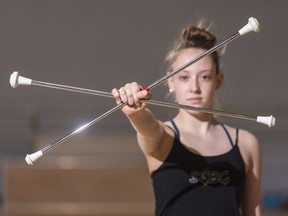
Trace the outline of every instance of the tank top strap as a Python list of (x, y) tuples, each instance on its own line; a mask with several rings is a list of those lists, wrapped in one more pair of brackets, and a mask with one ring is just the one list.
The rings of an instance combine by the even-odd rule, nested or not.
[(180, 139), (180, 134), (179, 130), (174, 121), (175, 120), (171, 120), (171, 123), (173, 127), (175, 132), (175, 136), (176, 136), (179, 141)]
[[(236, 136), (235, 141), (234, 143), (228, 131), (224, 125), (222, 124), (220, 124), (224, 130), (229, 140), (232, 147), (236, 146), (238, 143), (238, 136), (239, 130), (240, 129), (236, 128)], [(175, 120), (171, 120), (171, 123), (175, 132), (175, 135), (178, 140), (180, 140), (180, 133), (178, 128), (175, 122), (173, 121)]]
[(238, 140), (239, 128), (236, 128), (236, 132), (235, 145), (238, 145)]
[(221, 125), (225, 132), (229, 140), (232, 147), (236, 146), (238, 143), (238, 133), (239, 129), (237, 127), (236, 130), (236, 138), (234, 143), (228, 131), (225, 126), (221, 123), (220, 125)]

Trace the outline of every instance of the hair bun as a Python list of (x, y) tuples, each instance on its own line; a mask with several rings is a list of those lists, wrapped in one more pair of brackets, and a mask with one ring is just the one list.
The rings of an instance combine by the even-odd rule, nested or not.
[[(166, 57), (166, 61), (168, 62), (169, 66), (168, 66), (170, 71), (172, 67), (172, 65), (180, 51), (185, 49), (194, 48), (199, 49), (208, 50), (214, 47), (217, 41), (217, 39), (215, 35), (209, 32), (209, 26), (205, 25), (204, 26), (204, 22), (199, 22), (198, 25), (194, 26), (189, 26), (183, 29), (179, 35), (179, 36), (174, 42), (173, 46), (168, 53)], [(218, 53), (219, 52), (215, 51), (211, 54), (211, 56), (216, 65), (216, 72), (219, 72), (219, 58)]]
[(194, 26), (190, 26), (186, 28), (185, 28), (182, 33), (182, 47), (188, 47), (201, 48), (208, 49), (212, 48), (215, 44), (217, 40), (215, 36), (207, 31), (205, 29)]

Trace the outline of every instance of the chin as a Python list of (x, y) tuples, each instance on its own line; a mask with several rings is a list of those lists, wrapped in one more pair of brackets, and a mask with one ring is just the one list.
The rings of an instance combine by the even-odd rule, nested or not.
[(201, 116), (205, 115), (205, 113), (195, 110), (187, 110), (185, 111), (191, 115), (196, 116)]
[[(210, 115), (212, 114), (202, 112), (197, 110), (188, 110), (188, 109), (185, 111), (192, 115), (196, 117), (197, 116), (201, 117), (200, 116)], [(210, 107), (204, 106), (200, 104), (186, 104), (186, 105), (195, 107), (196, 108), (211, 109)]]

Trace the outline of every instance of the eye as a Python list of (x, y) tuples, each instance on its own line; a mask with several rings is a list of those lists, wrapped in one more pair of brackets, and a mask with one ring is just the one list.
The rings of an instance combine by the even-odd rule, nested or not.
[(205, 80), (210, 80), (211, 78), (211, 76), (207, 75), (202, 76), (202, 79)]
[(203, 75), (199, 78), (202, 80), (209, 81), (213, 79), (213, 76), (209, 75)]
[(183, 81), (186, 81), (190, 78), (186, 75), (182, 75), (178, 77), (180, 78), (179, 79)]

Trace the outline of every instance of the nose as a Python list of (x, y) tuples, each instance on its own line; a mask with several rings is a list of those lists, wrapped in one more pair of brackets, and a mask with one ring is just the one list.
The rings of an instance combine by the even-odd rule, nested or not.
[(198, 93), (198, 95), (201, 91), (200, 88), (199, 79), (198, 81), (197, 77), (192, 77), (192, 79), (190, 79), (191, 81), (189, 85), (190, 85), (190, 89), (189, 90), (194, 93)]

